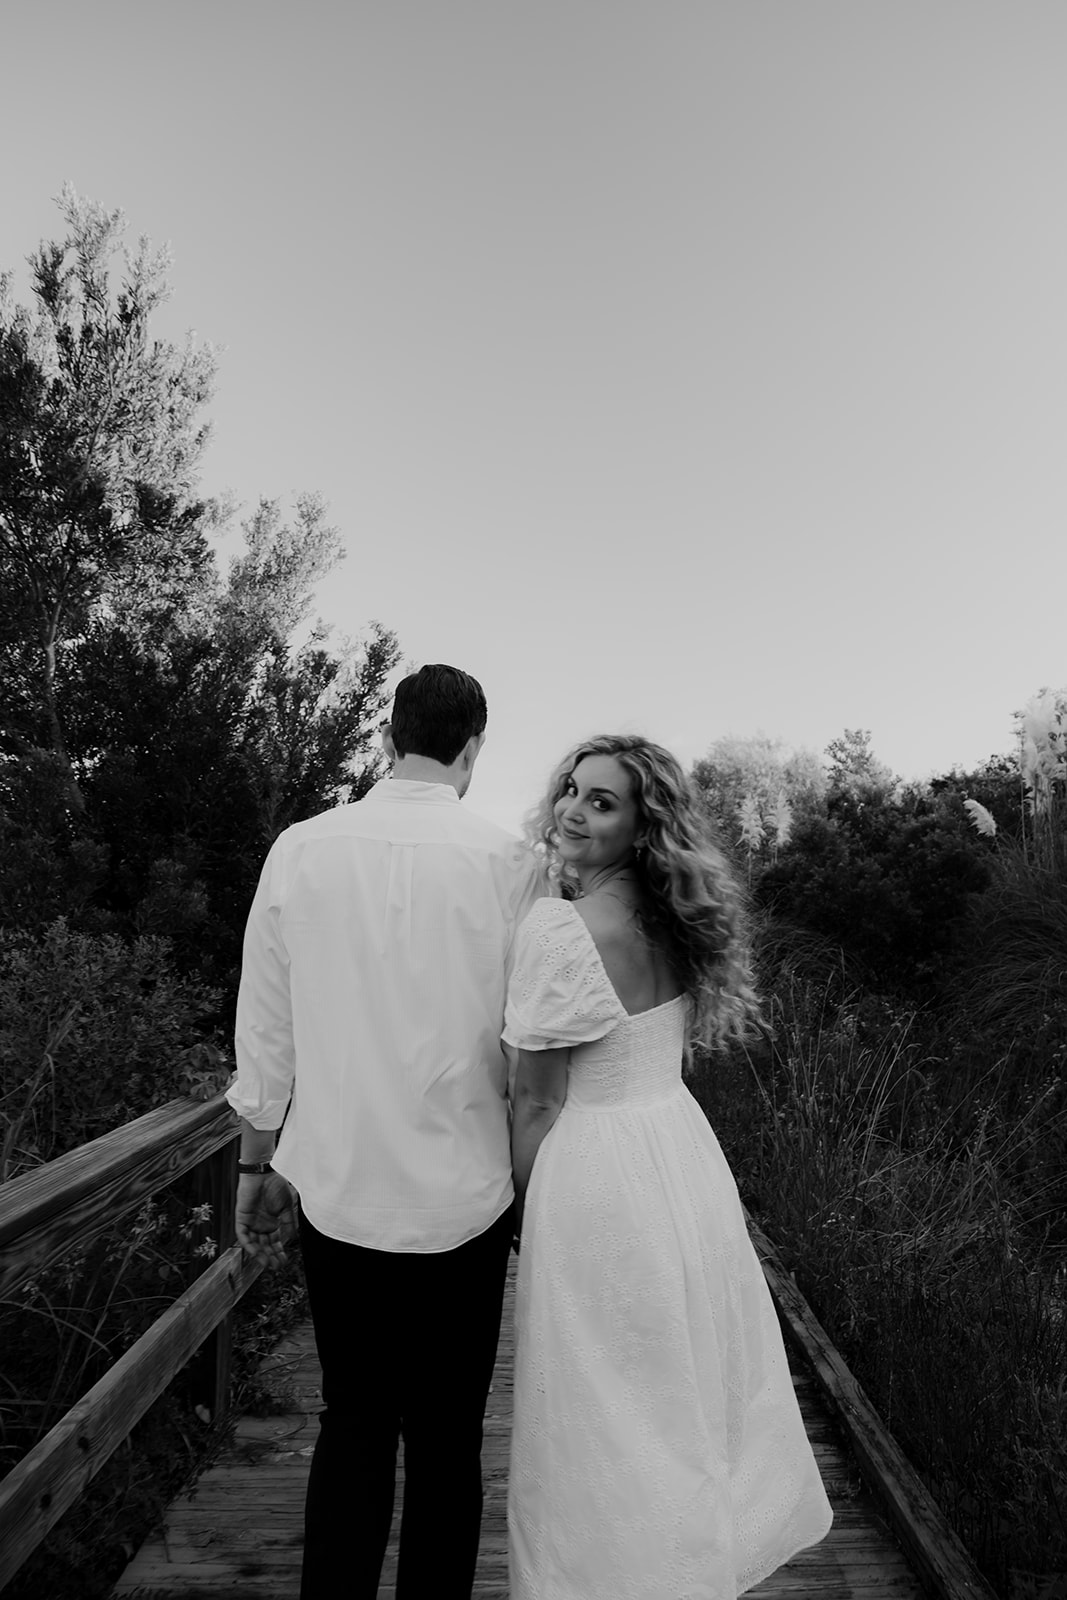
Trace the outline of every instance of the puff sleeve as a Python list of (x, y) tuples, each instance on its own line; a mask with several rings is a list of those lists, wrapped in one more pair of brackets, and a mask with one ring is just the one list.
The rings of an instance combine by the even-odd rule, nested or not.
[(576, 1045), (602, 1038), (627, 1015), (609, 982), (592, 939), (580, 915), (567, 900), (540, 899), (536, 903), (518, 928), (505, 1012), (504, 1042), (517, 1049), (542, 1050)]

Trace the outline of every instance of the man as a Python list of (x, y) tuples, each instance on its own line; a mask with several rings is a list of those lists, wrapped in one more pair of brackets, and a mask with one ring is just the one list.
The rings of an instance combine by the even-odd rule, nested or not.
[(405, 1488), (397, 1582), (397, 1600), (468, 1600), (481, 1530), (481, 1426), (497, 1345), (513, 1218), (505, 1059), (500, 1042), (509, 951), (514, 928), (541, 890), (534, 856), (501, 830), (460, 807), (485, 737), (486, 703), (479, 683), (454, 667), (433, 664), (402, 680), (383, 741), (394, 770), (362, 799), (286, 829), (269, 852), (248, 920), (237, 1015), (237, 1075), (227, 1095), (242, 1121), (236, 1233), (244, 1248), (270, 1262), (281, 1255), (280, 1219), (293, 1185), (299, 1197), (301, 1248), (323, 1379), (324, 1408), (308, 1485), (301, 1600), (374, 1600), (391, 1523), (398, 1438), (404, 1438)]

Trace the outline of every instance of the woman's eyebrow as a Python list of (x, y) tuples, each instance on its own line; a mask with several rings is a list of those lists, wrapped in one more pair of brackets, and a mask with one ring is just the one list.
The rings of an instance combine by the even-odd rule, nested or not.
[(591, 794), (600, 794), (607, 795), (615, 799), (619, 798), (615, 791), (603, 786), (592, 786), (588, 792)]

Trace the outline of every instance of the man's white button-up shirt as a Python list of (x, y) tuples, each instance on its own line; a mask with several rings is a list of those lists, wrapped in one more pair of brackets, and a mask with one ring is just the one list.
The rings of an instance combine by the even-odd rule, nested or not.
[(434, 1252), (454, 1248), (490, 1227), (512, 1201), (506, 1066), (501, 1037), (511, 945), (516, 926), (543, 888), (533, 855), (501, 829), (467, 810), (449, 785), (384, 778), (361, 800), (288, 828), (268, 854), (247, 923), (236, 1027), (236, 1078), (226, 1093), (233, 1108), (259, 1130), (284, 1127), (272, 1163), (297, 1189), (305, 1215), (317, 1230), (340, 1240), (389, 1251)]

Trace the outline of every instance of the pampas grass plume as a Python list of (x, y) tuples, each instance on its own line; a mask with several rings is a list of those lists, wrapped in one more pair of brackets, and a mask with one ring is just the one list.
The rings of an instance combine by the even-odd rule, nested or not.
[(974, 799), (964, 799), (963, 804), (972, 824), (980, 835), (987, 837), (995, 837), (997, 830), (997, 822), (987, 808)]

